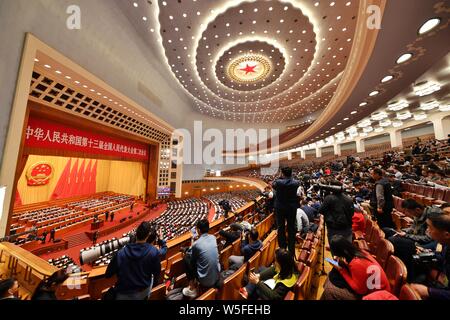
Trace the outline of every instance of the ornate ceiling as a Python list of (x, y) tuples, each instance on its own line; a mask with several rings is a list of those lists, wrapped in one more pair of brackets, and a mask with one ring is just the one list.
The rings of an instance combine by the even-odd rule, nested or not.
[[(232, 1), (206, 0), (174, 1), (149, 2), (157, 21), (144, 17), (149, 29), (160, 36), (160, 42), (169, 68), (180, 84), (193, 99), (193, 107), (199, 112), (216, 118), (251, 123), (280, 123), (300, 118), (324, 109), (328, 104), (336, 90), (345, 67), (352, 47), (358, 11), (358, 1)], [(128, 5), (135, 7), (135, 13), (144, 14), (148, 5), (138, 1), (130, 1)]]

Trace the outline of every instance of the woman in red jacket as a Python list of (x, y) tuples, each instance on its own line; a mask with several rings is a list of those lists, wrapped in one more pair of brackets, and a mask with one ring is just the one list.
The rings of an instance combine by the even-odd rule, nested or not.
[(324, 292), (322, 296), (322, 300), (355, 300), (360, 299), (366, 295), (379, 290), (385, 290), (390, 291), (390, 286), (386, 275), (383, 269), (378, 263), (368, 252), (362, 251), (356, 247), (349, 241), (339, 235), (335, 235), (330, 242), (331, 251), (335, 254), (334, 260), (339, 264), (333, 265), (333, 269), (329, 274), (328, 278), (324, 286)]

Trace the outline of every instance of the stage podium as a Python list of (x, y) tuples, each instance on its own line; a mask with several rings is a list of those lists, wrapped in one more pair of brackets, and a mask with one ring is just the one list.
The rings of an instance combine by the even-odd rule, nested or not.
[(104, 220), (97, 220), (99, 221), (92, 222), (91, 225), (91, 230), (96, 230), (104, 226)]

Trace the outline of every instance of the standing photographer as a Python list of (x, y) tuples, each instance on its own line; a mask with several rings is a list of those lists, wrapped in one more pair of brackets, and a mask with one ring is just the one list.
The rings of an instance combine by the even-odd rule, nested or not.
[(320, 207), (319, 211), (324, 217), (327, 229), (328, 240), (331, 241), (334, 235), (340, 235), (349, 241), (352, 242), (352, 219), (354, 212), (353, 200), (349, 196), (345, 194), (342, 187), (342, 183), (336, 180), (332, 180), (329, 186), (325, 186), (321, 188), (331, 192), (325, 197), (321, 207)]
[[(300, 182), (292, 178), (292, 169), (288, 167), (281, 168), (282, 177), (274, 181), (272, 186), (276, 193), (274, 207), (275, 205), (276, 220), (278, 228), (278, 240), (280, 248), (286, 248), (288, 245), (289, 252), (294, 255), (295, 253), (296, 220), (296, 212), (299, 205), (298, 196), (298, 190), (300, 186)], [(287, 222), (288, 242), (286, 244), (286, 224)]]
[(143, 221), (136, 230), (136, 243), (130, 243), (117, 252), (108, 266), (105, 275), (108, 279), (116, 274), (118, 280), (114, 288), (116, 300), (146, 300), (150, 295), (153, 284), (159, 277), (161, 266), (159, 250), (148, 242), (148, 238), (155, 238), (156, 232), (149, 222)]

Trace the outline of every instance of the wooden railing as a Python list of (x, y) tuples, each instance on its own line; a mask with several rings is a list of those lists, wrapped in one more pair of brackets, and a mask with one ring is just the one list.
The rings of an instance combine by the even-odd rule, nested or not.
[[(0, 244), (0, 274), (3, 278), (12, 277), (16, 277), (21, 285), (21, 299), (29, 299), (32, 295), (41, 281), (45, 279), (59, 269), (51, 265), (46, 261), (36, 256), (30, 252), (14, 244), (5, 242)], [(89, 294), (91, 299), (100, 299), (103, 291), (116, 283), (116, 277), (109, 278), (105, 278), (106, 266), (94, 267), (90, 272), (74, 274), (62, 285), (57, 289), (57, 297), (61, 299), (69, 299), (83, 295)], [(215, 221), (210, 224), (210, 233), (213, 234), (233, 223), (235, 215), (241, 215), (245, 216), (254, 211), (254, 202), (250, 202), (229, 215), (228, 219), (221, 218)], [(191, 234), (188, 232), (172, 240), (167, 242), (168, 248), (167, 257), (173, 256), (180, 251), (181, 247), (191, 245)], [(261, 200), (261, 196), (257, 200)]]
[(46, 261), (38, 257), (30, 252), (11, 243), (5, 242), (0, 243), (0, 274), (3, 278), (7, 278), (11, 277), (15, 278), (19, 281), (21, 298), (25, 300), (30, 298), (41, 281), (52, 275), (52, 274), (59, 269), (51, 265)]

